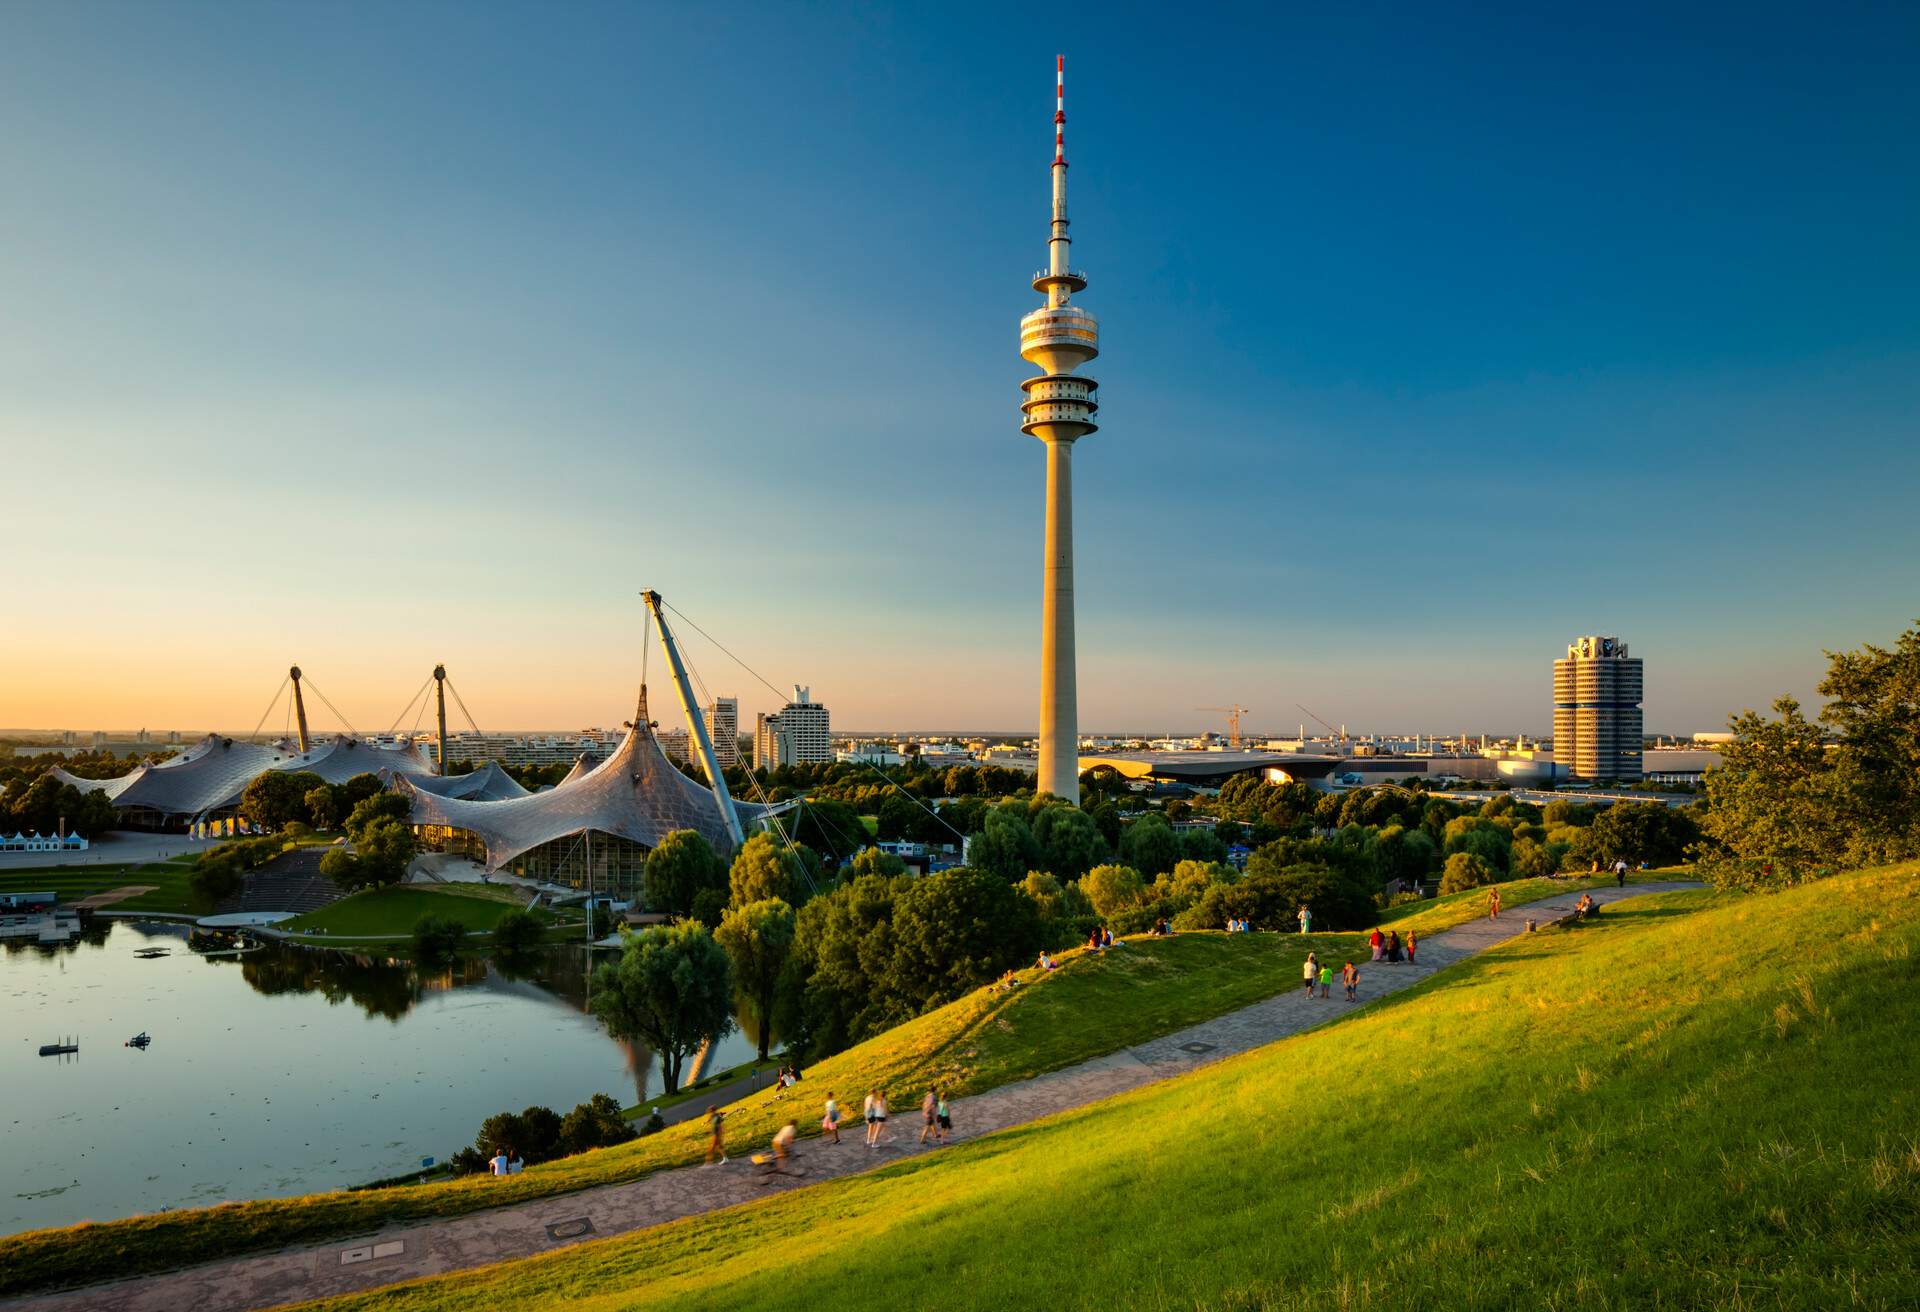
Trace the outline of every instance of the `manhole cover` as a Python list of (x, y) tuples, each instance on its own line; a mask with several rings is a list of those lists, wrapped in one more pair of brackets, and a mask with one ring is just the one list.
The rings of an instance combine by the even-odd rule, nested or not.
[(594, 1232), (590, 1218), (582, 1217), (546, 1225), (546, 1232), (550, 1238), (557, 1241), (577, 1238)]
[(1195, 1055), (1203, 1054), (1215, 1050), (1216, 1045), (1209, 1044), (1204, 1042), (1195, 1041), (1179, 1045), (1182, 1050)]

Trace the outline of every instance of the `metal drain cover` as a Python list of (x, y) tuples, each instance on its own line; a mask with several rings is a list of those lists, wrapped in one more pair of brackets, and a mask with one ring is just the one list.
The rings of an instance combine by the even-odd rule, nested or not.
[(1207, 1053), (1215, 1050), (1216, 1045), (1198, 1041), (1194, 1041), (1179, 1045), (1181, 1050), (1196, 1055)]
[(549, 1238), (558, 1241), (574, 1239), (593, 1233), (594, 1228), (590, 1219), (586, 1217), (581, 1217), (549, 1224), (545, 1228)]

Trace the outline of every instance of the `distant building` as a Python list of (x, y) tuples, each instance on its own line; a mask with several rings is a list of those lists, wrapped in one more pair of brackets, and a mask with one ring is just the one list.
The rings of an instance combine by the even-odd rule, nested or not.
[(706, 728), (719, 764), (725, 768), (739, 763), (738, 737), (738, 700), (734, 697), (716, 697), (704, 712)]
[(763, 768), (787, 765), (829, 762), (834, 758), (827, 707), (811, 700), (810, 689), (796, 685), (794, 698), (777, 713), (756, 717), (754, 756), (756, 766)]
[(1642, 660), (1628, 656), (1628, 644), (1610, 636), (1585, 636), (1569, 644), (1566, 657), (1554, 662), (1554, 760), (1577, 779), (1637, 781), (1643, 777), (1642, 752), (1643, 722), (1641, 703), (1643, 696)]
[(857, 741), (837, 753), (837, 760), (857, 762), (879, 766), (896, 766), (904, 763), (905, 758), (895, 744), (876, 741)]
[(622, 730), (587, 729), (574, 734), (524, 735), (481, 734), (469, 733), (450, 735), (448, 742), (449, 760), (493, 761), (510, 766), (570, 764), (583, 754), (603, 759), (616, 750), (624, 735)]
[(656, 731), (656, 738), (665, 754), (672, 760), (680, 764), (689, 764), (692, 759), (688, 731), (684, 729), (667, 729)]

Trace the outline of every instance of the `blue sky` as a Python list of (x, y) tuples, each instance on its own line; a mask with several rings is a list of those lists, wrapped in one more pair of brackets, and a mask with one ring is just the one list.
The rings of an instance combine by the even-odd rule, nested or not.
[[(1292, 728), (1298, 701), (1356, 729), (1542, 731), (1550, 721), (1548, 662), (1581, 632), (1619, 633), (1647, 660), (1649, 731), (1690, 732), (1818, 680), (1822, 649), (1891, 639), (1914, 617), (1920, 471), (1917, 12), (1908, 7), (1294, 8), (1002, 7), (42, 4), (0, 17), (0, 469), (11, 492), (11, 601), (59, 620), (0, 640), (0, 724), (250, 727), (285, 665), (297, 659), (361, 729), (387, 727), (434, 660), (445, 660), (484, 727), (569, 726), (622, 719), (640, 671), (640, 587), (653, 586), (775, 682), (808, 682), (843, 726), (1027, 728), (1036, 714), (1042, 448), (1017, 430), (1017, 323), (1044, 255), (1053, 53), (1067, 53), (1075, 255), (1103, 329), (1101, 429), (1075, 453), (1083, 726), (1201, 727), (1200, 707), (1240, 700), (1260, 729)], [(756, 709), (774, 699), (704, 643), (688, 646), (707, 683)]]

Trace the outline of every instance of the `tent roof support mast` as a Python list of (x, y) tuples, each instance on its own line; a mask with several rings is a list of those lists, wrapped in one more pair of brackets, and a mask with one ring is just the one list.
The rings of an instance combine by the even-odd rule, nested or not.
[(642, 595), (658, 627), (661, 645), (668, 661), (680, 700), (688, 722), (689, 736), (699, 756), (720, 811), (722, 821), (737, 850), (746, 840), (714, 750), (704, 717), (695, 700), (686, 669), (674, 640), (658, 593), (648, 589)]

